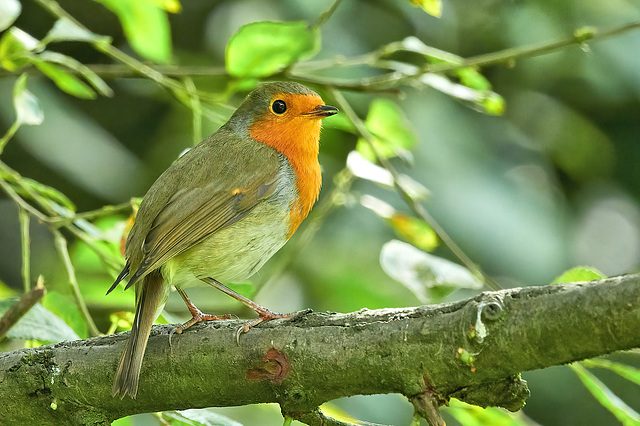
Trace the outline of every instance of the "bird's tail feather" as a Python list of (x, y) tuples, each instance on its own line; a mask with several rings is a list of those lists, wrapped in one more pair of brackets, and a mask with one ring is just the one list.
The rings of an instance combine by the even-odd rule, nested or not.
[(135, 317), (131, 332), (117, 369), (112, 389), (113, 396), (120, 395), (121, 399), (128, 395), (135, 399), (137, 395), (141, 366), (150, 332), (160, 307), (165, 303), (168, 293), (168, 286), (163, 286), (162, 278), (159, 271), (150, 274), (145, 277), (137, 292), (137, 304)]

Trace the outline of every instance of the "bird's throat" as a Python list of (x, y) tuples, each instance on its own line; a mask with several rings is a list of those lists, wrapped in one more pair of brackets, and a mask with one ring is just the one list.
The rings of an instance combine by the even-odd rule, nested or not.
[(256, 123), (249, 128), (250, 138), (272, 147), (285, 156), (295, 173), (297, 196), (291, 207), (290, 220), (290, 227), (287, 237), (288, 238), (296, 231), (301, 222), (305, 219), (318, 197), (321, 185), (321, 172), (318, 159), (321, 124), (320, 120), (303, 117), (298, 117), (285, 122), (277, 120), (264, 120)]

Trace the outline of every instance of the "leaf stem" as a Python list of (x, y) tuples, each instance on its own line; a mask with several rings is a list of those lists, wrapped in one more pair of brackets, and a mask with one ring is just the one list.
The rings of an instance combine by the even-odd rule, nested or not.
[(14, 136), (17, 131), (21, 126), (20, 123), (16, 120), (7, 131), (0, 139), (0, 153), (1, 155), (4, 149), (4, 148), (10, 139)]
[(316, 28), (321, 26), (328, 21), (328, 20), (333, 14), (335, 12), (342, 1), (343, 0), (335, 0), (333, 4), (330, 9), (320, 15), (320, 17), (312, 24), (311, 28)]

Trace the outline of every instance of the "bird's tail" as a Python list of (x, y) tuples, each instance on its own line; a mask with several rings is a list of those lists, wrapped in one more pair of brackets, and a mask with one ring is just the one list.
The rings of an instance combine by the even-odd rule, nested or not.
[(152, 326), (159, 312), (161, 306), (166, 302), (169, 286), (164, 284), (159, 271), (147, 275), (140, 286), (136, 286), (137, 294), (136, 312), (131, 332), (117, 369), (112, 389), (113, 396), (120, 395), (121, 399), (128, 395), (135, 399), (137, 394), (142, 362)]

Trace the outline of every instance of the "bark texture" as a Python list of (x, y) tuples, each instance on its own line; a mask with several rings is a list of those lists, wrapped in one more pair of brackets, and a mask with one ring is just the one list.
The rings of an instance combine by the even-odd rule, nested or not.
[(485, 293), (461, 302), (401, 309), (365, 310), (347, 314), (323, 313), (302, 313), (292, 319), (272, 321), (254, 328), (236, 343), (234, 334), (242, 321), (233, 320), (199, 325), (168, 340), (173, 326), (154, 326), (144, 360), (137, 400), (111, 397), (113, 376), (126, 339), (125, 333), (0, 354), (0, 417), (5, 424), (107, 424), (119, 417), (144, 412), (271, 402), (279, 402), (284, 413), (315, 423), (318, 405), (336, 398), (360, 394), (400, 393), (408, 397), (421, 415), (437, 425), (437, 405), (453, 397), (479, 406), (501, 406), (513, 411), (522, 407), (529, 391), (519, 372), (557, 365), (640, 346), (640, 275), (632, 275), (599, 281), (512, 289)]

